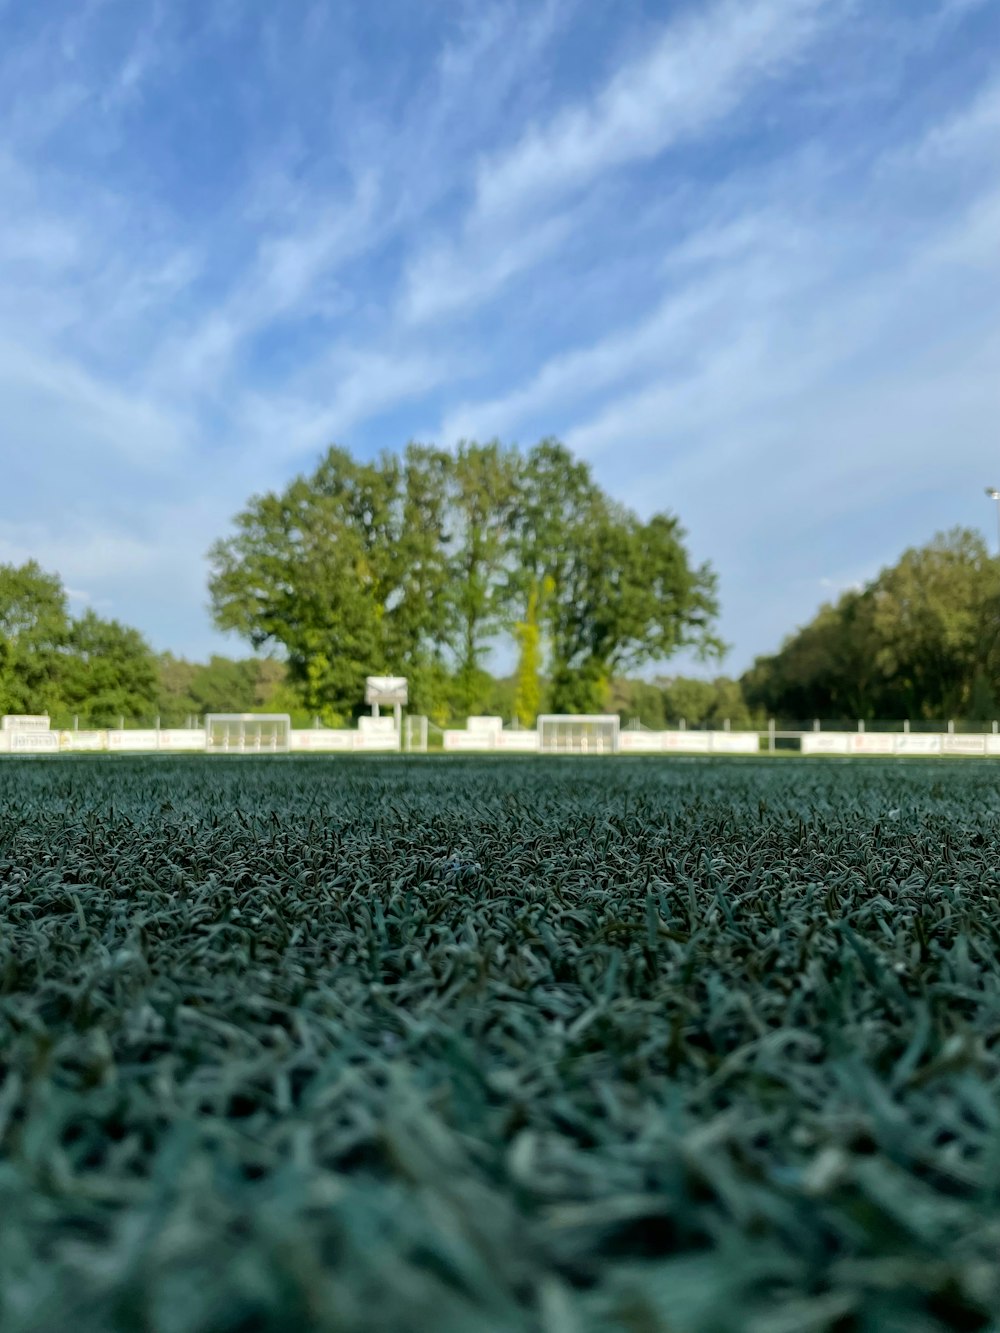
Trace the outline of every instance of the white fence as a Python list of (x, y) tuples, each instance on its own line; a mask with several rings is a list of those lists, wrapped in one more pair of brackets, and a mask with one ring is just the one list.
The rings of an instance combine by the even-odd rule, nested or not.
[[(617, 734), (617, 754), (752, 755), (781, 748), (813, 756), (897, 756), (1000, 757), (1000, 733), (853, 731), (776, 731), (773, 727), (766, 731), (692, 730), (622, 730)], [(204, 728), (50, 730), (48, 718), (7, 716), (0, 719), (0, 754), (22, 755), (66, 753), (205, 753), (208, 748)], [(401, 734), (391, 717), (361, 717), (357, 729), (290, 729), (288, 748), (291, 753), (389, 753), (401, 751)], [(505, 729), (500, 717), (470, 717), (466, 729), (448, 729), (441, 734), (445, 753), (537, 753), (541, 747), (538, 730)], [(422, 750), (426, 748), (425, 719), (412, 719), (424, 723)]]

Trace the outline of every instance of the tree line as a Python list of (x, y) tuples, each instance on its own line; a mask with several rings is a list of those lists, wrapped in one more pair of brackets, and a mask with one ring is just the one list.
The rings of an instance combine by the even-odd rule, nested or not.
[(823, 605), (812, 620), (789, 636), (775, 654), (758, 658), (740, 682), (749, 708), (788, 719), (943, 720), (989, 721), (1000, 715), (1000, 561), (990, 555), (980, 533), (960, 528), (935, 536), (929, 544), (909, 550), (862, 587), (845, 591), (837, 601)]
[[(823, 606), (772, 654), (760, 657), (740, 679), (636, 675), (684, 643), (715, 654), (716, 581), (708, 566), (691, 567), (676, 520), (664, 514), (643, 521), (600, 491), (588, 470), (556, 442), (545, 441), (526, 454), (497, 445), (464, 444), (453, 456), (420, 445), (364, 464), (333, 448), (310, 477), (297, 478), (281, 493), (253, 498), (210, 554), (210, 589), (217, 624), (241, 632), (259, 653), (242, 661), (216, 655), (203, 664), (154, 651), (138, 631), (89, 608), (74, 616), (59, 576), (34, 563), (0, 566), (0, 713), (48, 712), (56, 726), (108, 727), (118, 723), (175, 726), (213, 711), (290, 712), (296, 724), (348, 722), (362, 710), (364, 675), (381, 672), (409, 675), (412, 707), (444, 727), (480, 711), (530, 725), (538, 712), (613, 712), (655, 728), (667, 725), (761, 727), (769, 716), (790, 722), (904, 719), (989, 721), (1000, 713), (1000, 564), (976, 532), (958, 528), (910, 550), (864, 585)], [(504, 634), (514, 645), (515, 671), (498, 678), (483, 665), (488, 649)]]
[[(315, 716), (292, 679), (287, 662), (273, 657), (231, 658), (215, 654), (202, 664), (166, 652), (157, 654), (138, 631), (88, 609), (76, 617), (70, 614), (67, 595), (59, 577), (30, 561), (20, 566), (0, 565), (0, 713), (48, 713), (55, 727), (105, 728), (120, 724), (182, 726), (212, 712), (288, 712), (297, 726), (310, 726)], [(659, 727), (684, 716), (690, 725), (720, 725), (725, 716), (736, 726), (750, 723), (736, 682), (723, 678), (713, 682), (675, 677), (651, 681), (613, 677), (600, 709), (618, 713), (624, 722), (639, 717), (646, 726)], [(481, 711), (512, 721), (525, 698), (524, 673), (497, 677), (483, 670), (479, 682)], [(441, 727), (463, 723), (465, 681), (454, 671), (444, 676), (431, 718)], [(551, 707), (551, 682), (537, 661), (535, 712)], [(352, 713), (363, 711), (360, 695)]]

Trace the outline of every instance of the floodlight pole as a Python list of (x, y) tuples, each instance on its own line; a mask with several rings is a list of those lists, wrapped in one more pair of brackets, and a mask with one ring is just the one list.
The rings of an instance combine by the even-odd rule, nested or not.
[(997, 506), (998, 540), (998, 554), (1000, 554), (1000, 489), (992, 487), (986, 487), (985, 490), (987, 497), (996, 502)]

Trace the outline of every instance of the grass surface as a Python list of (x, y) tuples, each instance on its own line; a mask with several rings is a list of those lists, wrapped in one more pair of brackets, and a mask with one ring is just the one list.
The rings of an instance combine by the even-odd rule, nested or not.
[(0, 1329), (196, 1333), (314, 1330), (750, 1333), (986, 1329), (1000, 1296), (1000, 768), (986, 764), (665, 760), (153, 759), (8, 761), (0, 776)]

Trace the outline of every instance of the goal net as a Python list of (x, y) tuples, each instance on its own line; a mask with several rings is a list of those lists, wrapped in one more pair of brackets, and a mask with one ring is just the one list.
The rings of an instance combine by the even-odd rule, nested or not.
[(612, 715), (543, 715), (538, 718), (539, 748), (540, 753), (607, 754), (618, 752), (619, 716)]
[(206, 751), (212, 753), (231, 753), (238, 754), (287, 752), (289, 748), (290, 716), (286, 714), (208, 714), (205, 719)]

